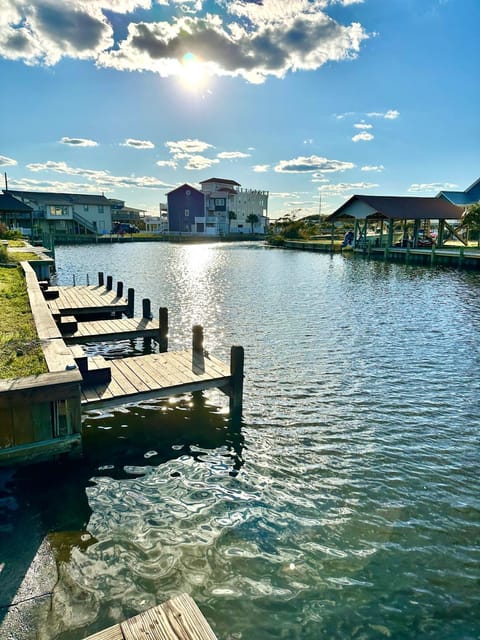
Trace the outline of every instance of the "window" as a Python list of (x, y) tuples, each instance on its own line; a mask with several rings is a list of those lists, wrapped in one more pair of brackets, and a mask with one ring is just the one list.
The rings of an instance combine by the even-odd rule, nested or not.
[(68, 207), (66, 206), (60, 206), (50, 205), (49, 208), (49, 215), (52, 216), (67, 216), (69, 212), (68, 211)]
[(98, 208), (98, 213), (104, 213), (104, 205), (99, 205)]
[(216, 200), (215, 198), (215, 204), (218, 205), (222, 206), (225, 205), (225, 199), (221, 198), (217, 198)]
[(191, 192), (188, 188), (185, 192), (185, 193), (186, 196), (190, 196), (191, 194)]
[(84, 204), (83, 207), (84, 212), (88, 212), (89, 208), (90, 207), (86, 204)]
[(189, 209), (185, 209), (185, 213), (184, 211), (185, 217), (189, 217)]

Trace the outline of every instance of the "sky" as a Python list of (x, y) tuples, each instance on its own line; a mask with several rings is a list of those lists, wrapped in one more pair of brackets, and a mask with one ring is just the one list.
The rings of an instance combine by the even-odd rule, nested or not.
[(124, 200), (128, 205), (156, 214), (167, 193), (184, 182), (195, 186), (212, 177), (236, 180), (244, 188), (269, 191), (269, 218), (331, 213), (354, 194), (435, 196), (441, 189), (463, 190), (480, 177), (480, 84), (478, 79), (480, 0), (0, 0), (0, 170), (7, 175), (9, 189), (94, 193)]

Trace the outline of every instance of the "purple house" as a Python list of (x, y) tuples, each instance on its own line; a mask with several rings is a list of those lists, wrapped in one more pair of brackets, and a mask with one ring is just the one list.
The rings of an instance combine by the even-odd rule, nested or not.
[[(167, 194), (168, 223), (170, 232), (204, 232), (205, 206), (205, 196), (202, 192), (188, 184), (184, 184)], [(201, 222), (196, 222), (196, 218), (201, 218)]]

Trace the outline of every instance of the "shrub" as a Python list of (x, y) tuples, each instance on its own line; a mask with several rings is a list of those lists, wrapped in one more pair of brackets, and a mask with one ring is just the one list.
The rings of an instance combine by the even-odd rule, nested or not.
[(0, 222), (0, 239), (5, 239), (9, 240), (18, 239), (22, 237), (22, 235), (20, 231), (16, 230), (10, 230), (4, 223)]

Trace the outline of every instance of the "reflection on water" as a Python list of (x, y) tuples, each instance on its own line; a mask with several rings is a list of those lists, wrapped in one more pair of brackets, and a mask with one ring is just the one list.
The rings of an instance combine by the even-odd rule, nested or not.
[[(7, 472), (0, 497), (2, 558), (9, 573), (21, 544), (8, 551), (13, 531), (33, 548), (47, 534), (57, 558), (58, 578), (49, 607), (37, 627), (38, 638), (76, 640), (186, 590), (195, 599), (220, 638), (308, 638), (409, 638), (462, 639), (479, 637), (480, 458), (479, 453), (480, 275), (269, 249), (253, 244), (193, 246), (131, 243), (123, 246), (58, 248), (59, 282), (71, 283), (71, 276), (106, 271), (136, 289), (137, 301), (150, 296), (153, 307), (169, 307), (171, 349), (190, 345), (192, 324), (204, 324), (206, 349), (226, 360), (231, 343), (246, 346), (245, 410), (242, 425), (230, 424), (225, 397), (215, 393), (88, 414), (84, 420), (85, 457), (74, 465), (59, 465), (36, 471)], [(91, 346), (108, 354), (142, 352), (143, 343)]]

